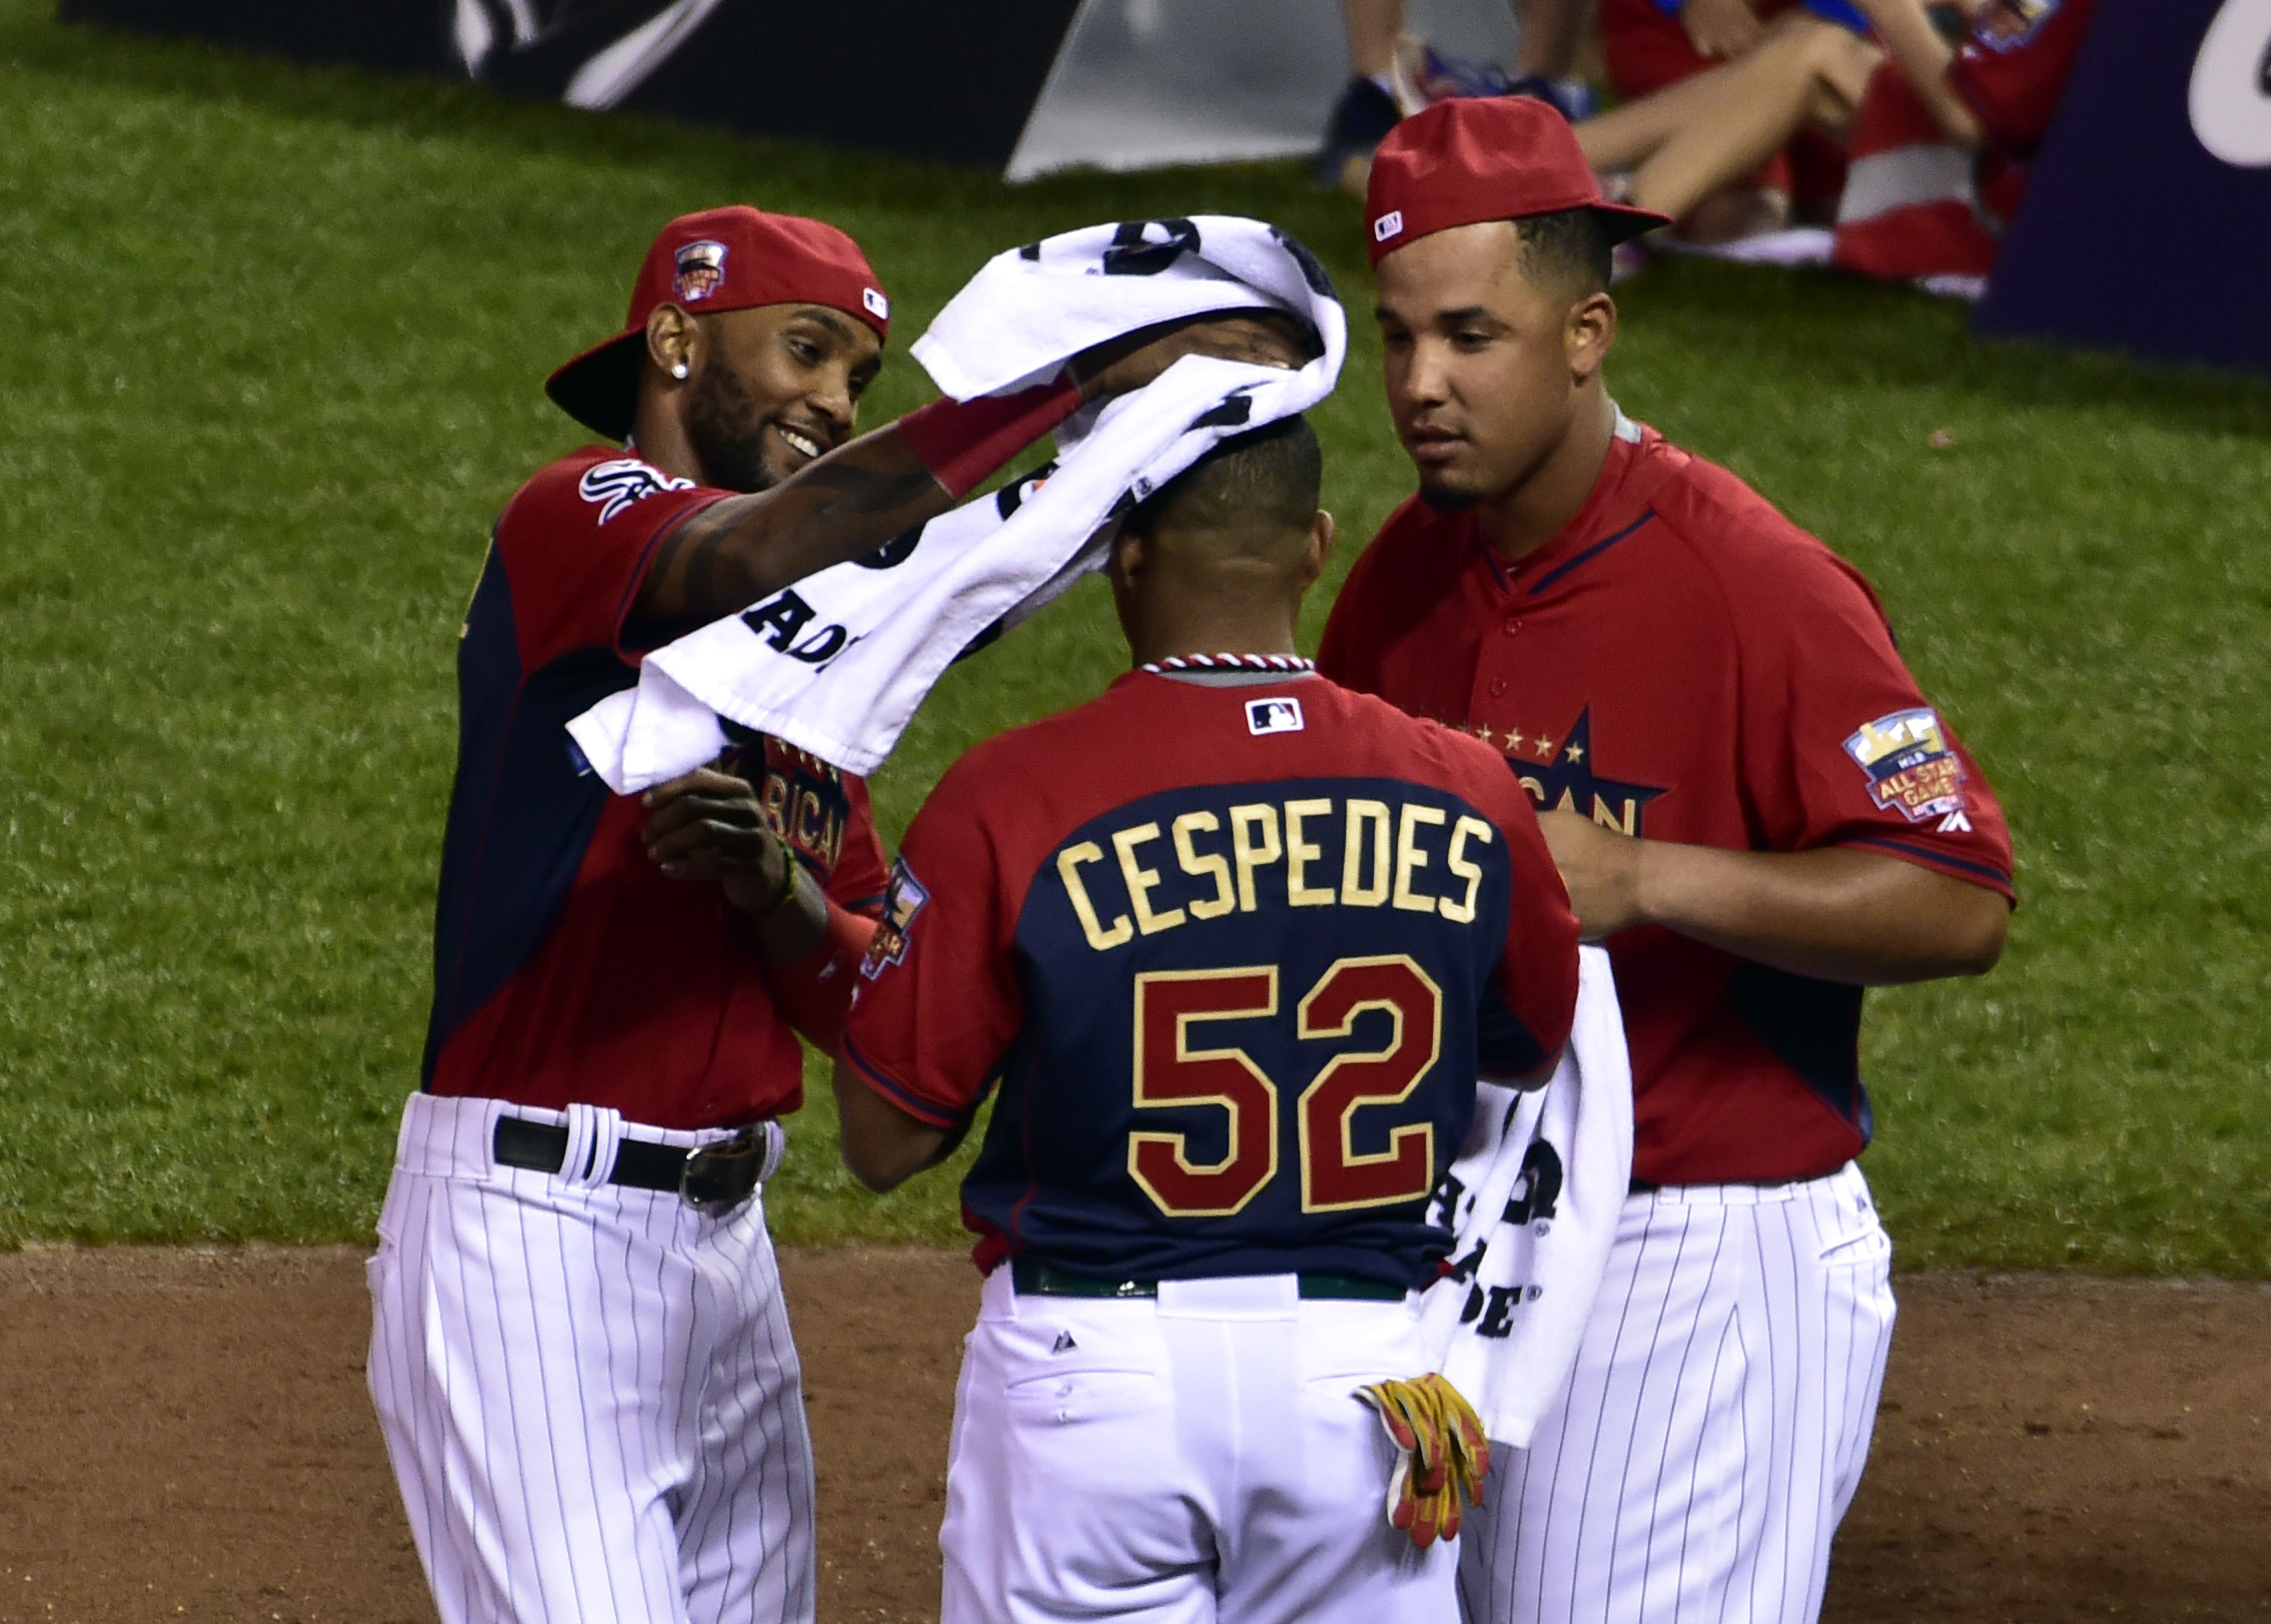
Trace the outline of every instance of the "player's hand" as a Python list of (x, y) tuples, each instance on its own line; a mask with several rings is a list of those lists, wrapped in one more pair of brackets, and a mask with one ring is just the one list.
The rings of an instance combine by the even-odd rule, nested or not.
[(1271, 311), (1246, 310), (1219, 313), (1137, 331), (1083, 353), (1070, 363), (1071, 375), (1088, 401), (1128, 393), (1149, 385), (1177, 360), (1189, 355), (1202, 355), (1290, 371), (1299, 369), (1320, 352), (1306, 326), (1290, 316)]
[(1725, 60), (1740, 56), (1758, 45), (1764, 27), (1748, 0), (1686, 0), (1679, 10), (1679, 21), (1698, 52), (1709, 59)]
[(648, 813), (641, 832), (648, 857), (670, 878), (721, 883), (730, 902), (750, 913), (765, 913), (782, 895), (792, 857), (768, 823), (749, 782), (706, 767), (650, 789), (641, 799)]
[(1567, 889), (1585, 942), (1597, 942), (1628, 927), (1647, 922), (1641, 908), (1640, 883), (1646, 843), (1606, 828), (1573, 810), (1552, 810), (1539, 814), (1539, 824)]

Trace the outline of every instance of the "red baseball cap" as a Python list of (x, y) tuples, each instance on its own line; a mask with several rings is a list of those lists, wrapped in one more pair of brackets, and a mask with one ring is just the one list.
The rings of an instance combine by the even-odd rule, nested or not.
[(646, 321), (666, 301), (696, 314), (789, 303), (820, 305), (847, 313), (888, 339), (889, 303), (875, 274), (852, 237), (822, 222), (734, 205), (678, 217), (663, 229), (641, 263), (623, 331), (559, 367), (546, 381), (546, 393), (564, 411), (609, 439), (625, 439), (631, 432)]
[(1669, 216), (1606, 201), (1566, 119), (1546, 102), (1521, 95), (1446, 99), (1400, 122), (1378, 147), (1370, 170), (1365, 212), (1372, 263), (1421, 237), (1463, 225), (1590, 208), (1602, 217), (1617, 242), (1672, 223)]

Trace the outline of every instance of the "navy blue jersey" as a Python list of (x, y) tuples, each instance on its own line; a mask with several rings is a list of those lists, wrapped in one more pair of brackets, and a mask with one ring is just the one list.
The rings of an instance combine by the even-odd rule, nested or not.
[(1450, 1237), (1427, 1221), (1428, 1201), (1467, 1133), (1477, 1075), (1528, 1078), (1548, 1068), (1566, 1039), (1575, 999), (1577, 927), (1526, 798), (1493, 754), (1472, 741), (1311, 676), (1227, 686), (1135, 672), (1089, 705), (982, 745), (951, 770), (911, 827), (847, 1032), (845, 1056), (883, 1096), (917, 1119), (948, 1130), (967, 1124), (996, 1080), (1002, 1092), (963, 1198), (983, 1265), (1023, 1252), (1111, 1280), (1332, 1270), (1414, 1287), (1429, 1278)]

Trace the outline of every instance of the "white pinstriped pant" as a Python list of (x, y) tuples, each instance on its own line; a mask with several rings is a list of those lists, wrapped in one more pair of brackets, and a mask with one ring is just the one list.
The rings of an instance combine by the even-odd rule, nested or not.
[[(711, 1218), (673, 1195), (606, 1186), (622, 1124), (618, 1114), (578, 1106), (564, 1115), (418, 1094), (408, 1104), (370, 1273), (375, 1315), (369, 1381), (420, 1558), (444, 1624), (809, 1624), (814, 1615), (813, 1468), (800, 1379), (760, 1199)], [(568, 1177), (493, 1166), (490, 1150), (496, 1117), (504, 1113), (569, 1126)], [(687, 1146), (722, 1136), (640, 1129), (639, 1136)]]
[(1528, 1450), (1495, 1450), (1487, 1507), (1470, 1519), (1462, 1538), (1461, 1614), (1473, 1624), (1809, 1624), (1821, 1610), (1831, 1539), (1857, 1488), (1868, 1451), (1895, 1312), (1890, 1282), (1891, 1246), (1859, 1169), (1851, 1164), (1832, 1176), (1796, 1185), (1682, 1187), (1628, 1198), (1602, 1289), (1565, 1393), (1543, 1418)]

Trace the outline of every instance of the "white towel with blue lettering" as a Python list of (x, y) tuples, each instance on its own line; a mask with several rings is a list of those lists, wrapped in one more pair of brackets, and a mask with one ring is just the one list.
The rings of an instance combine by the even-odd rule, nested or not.
[(1609, 956), (1598, 946), (1580, 949), (1581, 981), (1571, 1042), (1549, 1085), (1526, 1094), (1486, 1081), (1479, 1083), (1474, 1127), (1445, 1188), (1450, 1212), (1435, 1212), (1455, 1232), (1451, 1270), (1421, 1296), (1422, 1329), (1439, 1370), (1474, 1404), (1492, 1441), (1527, 1448), (1541, 1415), (1567, 1380), (1603, 1278), (1632, 1176), (1633, 1082)]
[(610, 697), (567, 724), (584, 757), (616, 793), (632, 793), (713, 760), (726, 743), (725, 722), (768, 733), (853, 773), (869, 773), (885, 759), (938, 676), (979, 637), (1025, 619), (1103, 561), (1115, 515), (1191, 465), (1223, 437), (1309, 409), (1332, 391), (1346, 351), (1345, 318), (1328, 279), (1303, 247), (1271, 226), (1238, 217), (1207, 217), (1084, 228), (996, 257), (954, 298), (913, 351), (945, 393), (961, 401), (1049, 381), (1072, 356), (1144, 326), (1229, 308), (1294, 312), (1318, 332), (1325, 354), (1296, 373), (1196, 356), (1180, 359), (1146, 388), (1080, 414), (1057, 434), (1062, 454), (1054, 469), (958, 507), (863, 559), (828, 569), (647, 655), (635, 687)]

